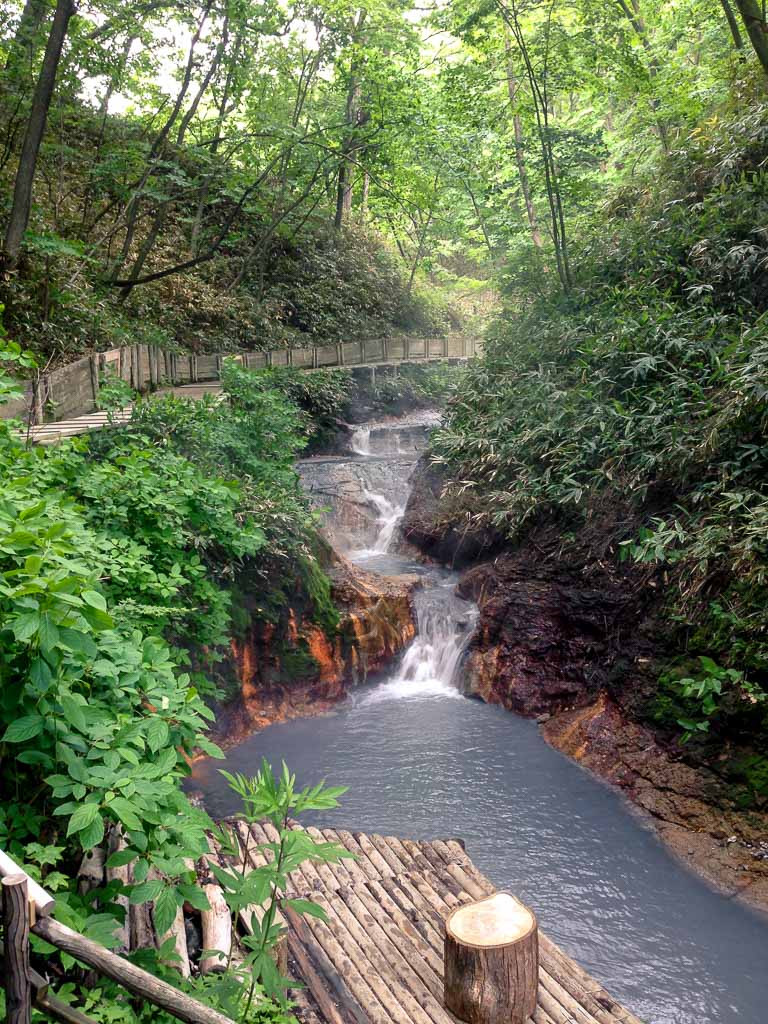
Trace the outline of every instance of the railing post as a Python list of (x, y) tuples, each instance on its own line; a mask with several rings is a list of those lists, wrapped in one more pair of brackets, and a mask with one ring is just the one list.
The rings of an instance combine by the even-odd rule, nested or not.
[(12, 874), (2, 878), (2, 901), (4, 944), (6, 1024), (29, 1024), (31, 1017), (31, 984), (29, 968), (29, 942), (30, 908), (28, 900), (26, 875), (22, 874)]

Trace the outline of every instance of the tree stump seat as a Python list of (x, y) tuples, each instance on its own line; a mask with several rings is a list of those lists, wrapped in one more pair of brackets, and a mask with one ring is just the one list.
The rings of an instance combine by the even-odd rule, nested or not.
[(524, 1024), (536, 1009), (539, 962), (537, 921), (532, 911), (507, 892), (499, 892), (484, 899), (459, 907), (451, 913), (446, 922), (444, 973), (445, 1007), (456, 1016), (469, 1024)]

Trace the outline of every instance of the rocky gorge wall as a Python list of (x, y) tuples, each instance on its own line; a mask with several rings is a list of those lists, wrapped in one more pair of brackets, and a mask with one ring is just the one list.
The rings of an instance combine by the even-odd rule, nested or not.
[(225, 748), (234, 745), (258, 729), (296, 717), (323, 713), (345, 697), (350, 689), (382, 670), (416, 635), (412, 594), (419, 581), (415, 576), (384, 577), (366, 572), (337, 555), (329, 571), (332, 586), (331, 597), (341, 616), (336, 634), (330, 635), (296, 607), (288, 607), (282, 628), (253, 616), (232, 642), (232, 653), (223, 671), (236, 679), (240, 690), (236, 697), (218, 710), (213, 739)]

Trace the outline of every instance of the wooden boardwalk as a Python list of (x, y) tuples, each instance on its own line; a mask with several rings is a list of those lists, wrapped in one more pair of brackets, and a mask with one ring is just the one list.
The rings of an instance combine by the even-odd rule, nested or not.
[(24, 383), (22, 397), (0, 404), (0, 418), (21, 420), (39, 426), (46, 421), (69, 421), (97, 411), (100, 378), (106, 375), (117, 376), (138, 392), (153, 391), (164, 386), (201, 385), (218, 382), (224, 360), (233, 357), (248, 369), (287, 367), (307, 371), (336, 368), (375, 373), (378, 368), (445, 361), (465, 362), (481, 352), (480, 344), (473, 338), (460, 335), (451, 335), (441, 338), (421, 338), (404, 336), (305, 348), (283, 348), (267, 352), (232, 352), (204, 355), (173, 353), (145, 345), (135, 345), (92, 354), (51, 371), (40, 373), (37, 378)]
[[(54, 444), (65, 439), (101, 429), (109, 423), (109, 416), (104, 412), (95, 412), (56, 422), (45, 423), (29, 427), (23, 433), (32, 443), (44, 445)], [(206, 395), (221, 395), (221, 384), (216, 381), (206, 384), (195, 384), (172, 388), (162, 389), (152, 394), (159, 397), (171, 394), (181, 398), (199, 399)], [(128, 404), (125, 409), (113, 415), (112, 419), (115, 424), (130, 422), (133, 406)]]
[[(299, 999), (299, 1015), (309, 1024), (456, 1024), (456, 1020), (443, 1006), (443, 947), (445, 918), (457, 906), (492, 894), (496, 888), (477, 869), (457, 840), (424, 842), (342, 830), (309, 828), (305, 831), (317, 842), (339, 842), (358, 858), (334, 865), (307, 863), (291, 875), (288, 896), (309, 898), (325, 909), (328, 922), (287, 912), (289, 954), (293, 975), (305, 985), (308, 998), (300, 989), (291, 993)], [(527, 1024), (641, 1024), (637, 1017), (614, 1000), (607, 991), (540, 931), (540, 977), (537, 1009)], [(262, 863), (257, 847), (277, 839), (271, 825), (232, 824), (241, 852), (239, 867), (245, 850), (246, 871)]]

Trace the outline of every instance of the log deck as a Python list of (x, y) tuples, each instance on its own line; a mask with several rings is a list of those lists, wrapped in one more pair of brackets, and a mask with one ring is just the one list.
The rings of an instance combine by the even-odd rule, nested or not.
[[(495, 887), (477, 870), (458, 840), (414, 841), (387, 836), (309, 827), (306, 831), (316, 843), (336, 842), (357, 856), (335, 864), (307, 862), (289, 876), (285, 897), (310, 899), (325, 909), (327, 921), (297, 914), (285, 907), (287, 934), (278, 953), (280, 970), (303, 984), (290, 992), (301, 1024), (458, 1024), (444, 1004), (444, 945), (447, 919), (457, 908), (494, 895)], [(539, 968), (535, 1010), (524, 1024), (642, 1024), (539, 930)], [(200, 1024), (230, 1024), (234, 1023), (47, 916), (38, 917), (32, 931), (184, 1021)], [(213, 908), (217, 902), (208, 862), (213, 859), (248, 873), (273, 855), (263, 847), (277, 838), (271, 825), (228, 821), (228, 826), (240, 852), (236, 858), (226, 857), (212, 839), (210, 853), (196, 865), (199, 884), (203, 885)], [(88, 1017), (48, 995), (46, 983), (31, 972), (36, 1004), (54, 1019), (71, 1024), (94, 1024)], [(152, 906), (143, 904), (147, 919), (139, 930), (129, 914), (121, 944), (124, 949), (156, 943)], [(243, 956), (237, 936), (231, 937), (229, 921), (219, 914), (216, 925), (226, 925), (213, 944), (224, 952), (233, 938), (233, 959)], [(188, 954), (186, 940), (175, 946), (186, 962), (177, 965), (185, 976), (198, 974), (204, 965)], [(39, 916), (56, 911), (51, 898), (39, 887), (29, 894)], [(20, 869), (7, 857), (0, 864), (6, 890)], [(239, 913), (238, 933), (247, 932), (255, 906)], [(177, 930), (181, 938), (195, 923), (181, 915)], [(203, 942), (210, 945), (210, 922), (203, 921)], [(9, 983), (8, 971), (0, 969), (0, 982)]]
[[(296, 1013), (307, 1024), (456, 1024), (457, 1019), (443, 1007), (443, 977), (445, 920), (457, 907), (496, 893), (494, 885), (477, 870), (459, 842), (451, 840), (428, 842), (341, 830), (308, 828), (309, 835), (318, 842), (337, 842), (358, 856), (335, 865), (308, 864), (292, 874), (288, 896), (309, 898), (326, 909), (327, 922), (287, 912), (291, 973), (307, 987)], [(642, 1024), (633, 1014), (615, 1001), (608, 992), (539, 930), (540, 963), (537, 1007), (525, 1024)], [(253, 826), (250, 843), (265, 843), (270, 838), (261, 826)], [(242, 845), (246, 826), (239, 823), (238, 830)]]

